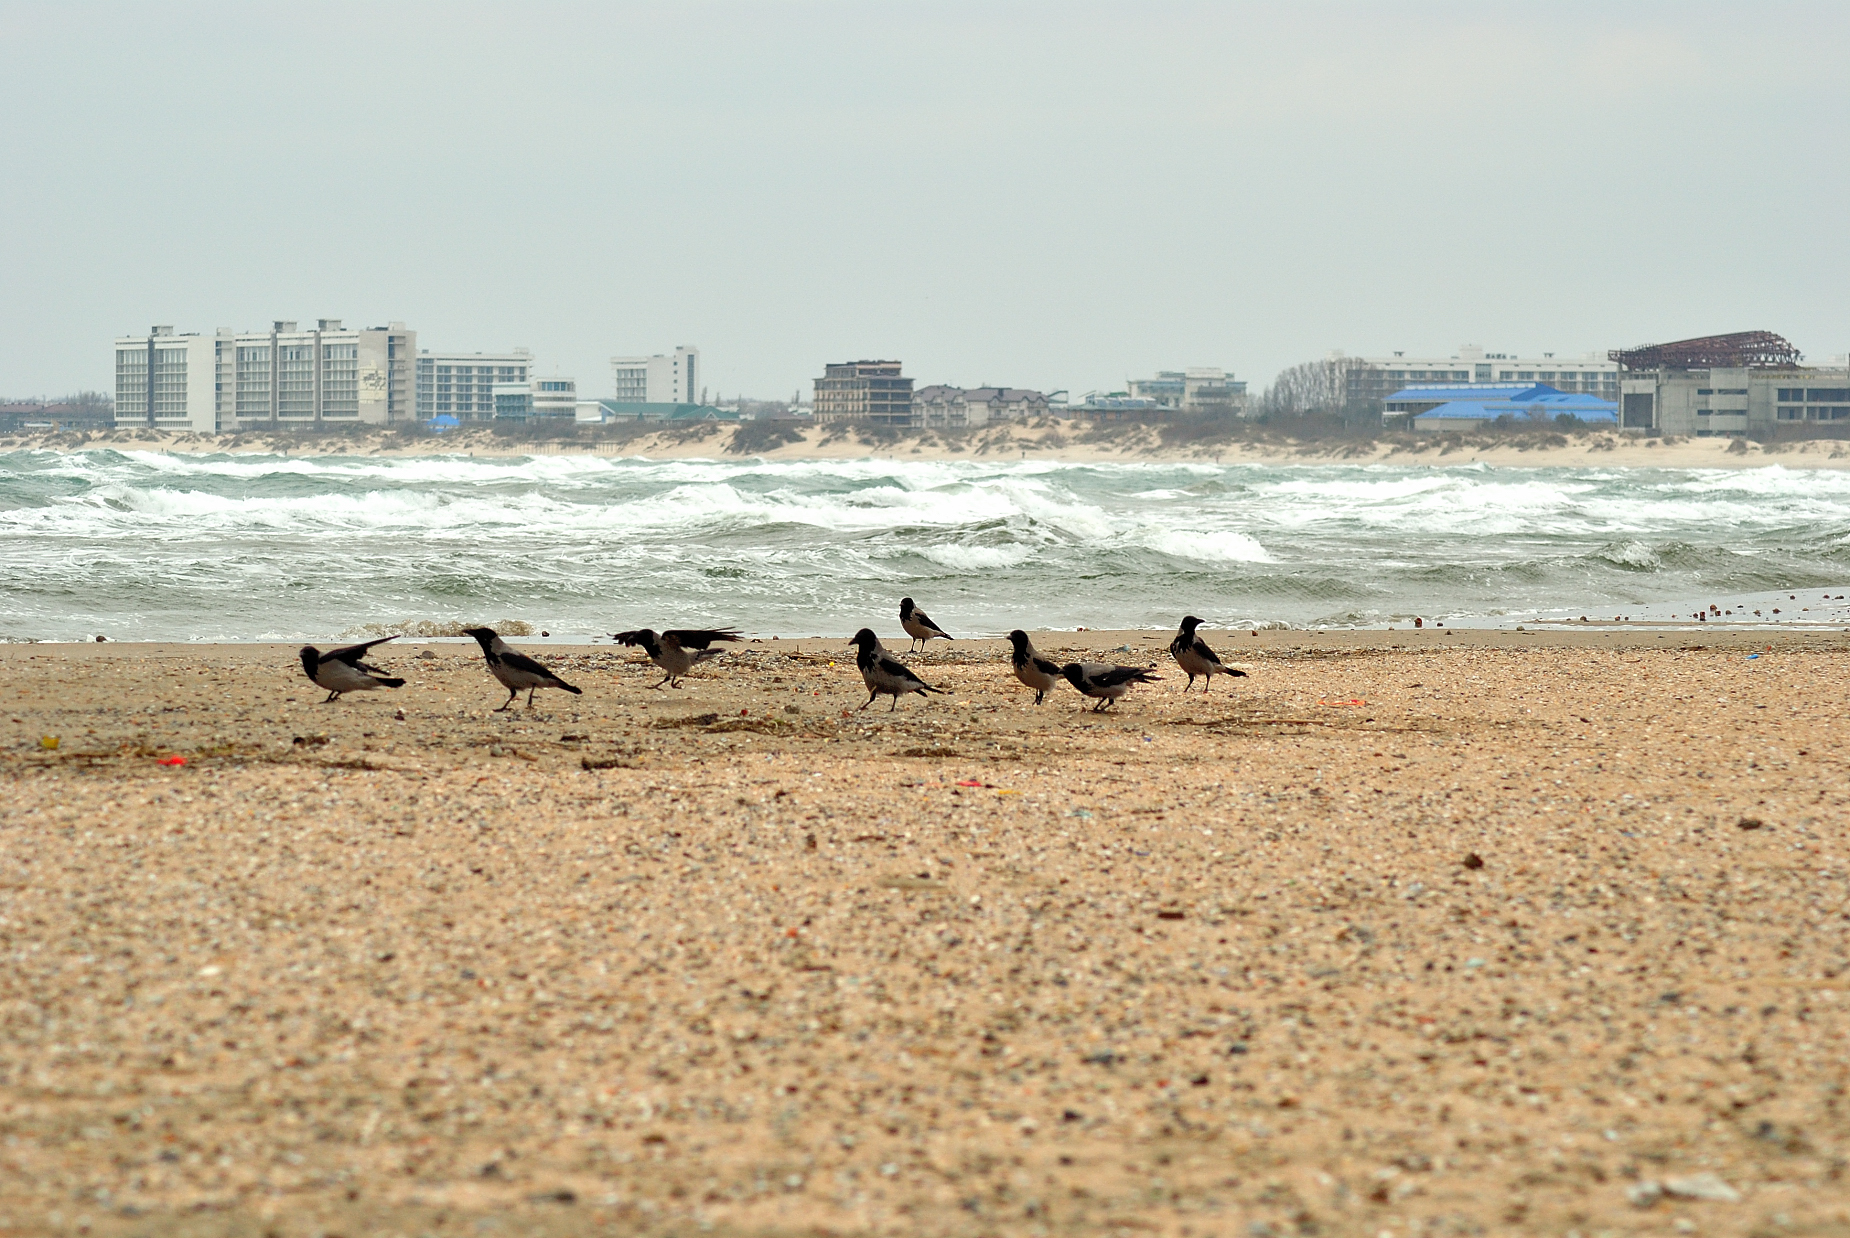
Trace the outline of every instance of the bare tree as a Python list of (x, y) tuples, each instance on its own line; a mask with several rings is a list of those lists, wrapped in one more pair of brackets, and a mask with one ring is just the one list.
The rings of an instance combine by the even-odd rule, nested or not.
[(1370, 408), (1372, 402), (1358, 396), (1356, 380), (1367, 366), (1357, 358), (1334, 357), (1295, 365), (1281, 372), (1260, 400), (1260, 413), (1270, 416), (1287, 416), (1314, 413), (1333, 414), (1357, 420), (1379, 410)]

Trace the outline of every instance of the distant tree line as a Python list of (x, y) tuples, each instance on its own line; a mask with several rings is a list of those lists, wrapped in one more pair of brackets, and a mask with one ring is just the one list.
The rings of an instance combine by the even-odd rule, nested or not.
[(1378, 402), (1359, 396), (1357, 379), (1368, 367), (1357, 358), (1338, 357), (1302, 363), (1280, 372), (1259, 400), (1258, 415), (1266, 417), (1286, 417), (1313, 414), (1333, 415), (1352, 422), (1378, 420), (1381, 412)]
[(101, 413), (113, 411), (113, 395), (95, 390), (85, 390), (55, 398), (41, 396), (21, 397), (0, 397), (0, 405), (32, 405), (50, 408), (66, 409), (88, 413)]

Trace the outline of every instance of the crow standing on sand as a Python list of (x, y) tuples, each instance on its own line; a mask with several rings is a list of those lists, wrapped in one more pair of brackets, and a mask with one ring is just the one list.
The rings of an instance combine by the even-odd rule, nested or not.
[(334, 702), (345, 692), (401, 687), (405, 679), (387, 676), (378, 668), (366, 664), (362, 659), (370, 648), (397, 637), (387, 636), (370, 641), (336, 649), (323, 653), (313, 646), (305, 646), (299, 651), (302, 667), (308, 678), (318, 686), (329, 691), (329, 695), (322, 703)]
[(1063, 673), (1060, 666), (1040, 656), (1024, 631), (1017, 629), (1010, 632), (1009, 638), (1013, 646), (1012, 663), (1014, 674), (1026, 686), (1036, 691), (1035, 705), (1042, 704), (1046, 693), (1062, 681)]
[(494, 712), (501, 712), (509, 709), (520, 690), (529, 692), (528, 706), (532, 707), (534, 692), (541, 687), (559, 688), (575, 695), (582, 693), (580, 689), (561, 680), (537, 660), (512, 651), (492, 628), (467, 628), (463, 632), (478, 641), (483, 651), (487, 668), (493, 677), (510, 691), (508, 702)]
[(1150, 669), (1092, 662), (1066, 664), (1062, 672), (1067, 681), (1085, 696), (1096, 698), (1099, 703), (1092, 708), (1094, 713), (1111, 706), (1135, 684), (1154, 682), (1159, 679)]
[(647, 628), (612, 635), (613, 639), (624, 645), (640, 647), (654, 664), (665, 672), (665, 678), (652, 688), (678, 687), (680, 679), (700, 662), (719, 656), (722, 651), (711, 646), (718, 642), (736, 642), (742, 639), (735, 629), (695, 630), (669, 630), (659, 633)]
[(918, 607), (909, 596), (901, 599), (899, 614), (902, 628), (921, 650), (931, 638), (955, 639), (942, 630)]
[(906, 694), (944, 693), (948, 691), (927, 685), (886, 650), (872, 630), (863, 627), (852, 639), (851, 644), (858, 649), (857, 666), (870, 693), (869, 700), (860, 707), (863, 711), (881, 694), (891, 695), (893, 699), (892, 709), (896, 710), (898, 698)]
[(1211, 686), (1212, 677), (1217, 673), (1237, 677), (1245, 677), (1245, 671), (1224, 665), (1210, 647), (1196, 635), (1196, 629), (1204, 621), (1189, 614), (1181, 620), (1179, 629), (1169, 648), (1176, 661), (1189, 677), (1185, 693), (1192, 687), (1193, 679), (1198, 676), (1205, 677), (1204, 695)]

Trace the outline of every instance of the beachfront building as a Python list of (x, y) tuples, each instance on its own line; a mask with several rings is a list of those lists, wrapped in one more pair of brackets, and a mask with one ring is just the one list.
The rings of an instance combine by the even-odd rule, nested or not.
[(1732, 437), (1816, 428), (1819, 423), (1842, 423), (1850, 430), (1850, 367), (1805, 367), (1797, 347), (1772, 332), (1750, 331), (1615, 351), (1612, 359), (1621, 366), (1621, 417), (1626, 428), (1700, 437)]
[(176, 334), (172, 325), (155, 325), (145, 337), (119, 337), (115, 342), (115, 405), (117, 425), (209, 433), (216, 432), (219, 425), (215, 390), (217, 346), (216, 339), (194, 333)]
[(530, 382), (495, 384), (491, 389), (494, 419), (515, 422), (524, 422), (532, 416), (532, 386)]
[(625, 401), (601, 399), (592, 401), (580, 401), (578, 405), (578, 421), (607, 423), (629, 421), (680, 423), (699, 421), (738, 421), (741, 414), (735, 409), (726, 409), (694, 403), (666, 403)]
[(1386, 397), (1383, 424), (1389, 428), (1410, 426), (1417, 431), (1458, 431), (1498, 422), (1505, 418), (1527, 423), (1550, 422), (1563, 415), (1591, 424), (1617, 426), (1617, 404), (1588, 394), (1562, 391), (1541, 383), (1474, 383), (1433, 385), (1405, 388)]
[(1048, 400), (1044, 394), (1029, 389), (986, 387), (968, 389), (945, 385), (932, 385), (917, 390), (912, 397), (913, 424), (930, 429), (951, 429), (983, 426), (995, 421), (1017, 421), (1044, 414), (1048, 411)]
[(531, 378), (532, 358), (528, 349), (515, 349), (502, 354), (442, 352), (425, 349), (417, 355), (416, 414), (421, 421), (444, 413), (456, 417), (459, 422), (490, 420), (498, 416), (493, 389), (498, 385), (524, 384)]
[(1549, 353), (1526, 357), (1511, 353), (1489, 352), (1477, 345), (1463, 345), (1451, 356), (1411, 355), (1398, 351), (1385, 356), (1347, 357), (1338, 351), (1330, 359), (1342, 362), (1347, 402), (1351, 408), (1385, 400), (1392, 393), (1409, 386), (1443, 383), (1544, 383), (1561, 392), (1582, 394), (1616, 402), (1619, 395), (1617, 361), (1593, 353), (1574, 360)]
[(1243, 412), (1246, 404), (1246, 383), (1233, 378), (1231, 372), (1215, 367), (1192, 367), (1182, 371), (1159, 371), (1154, 378), (1129, 380), (1128, 395), (1133, 398), (1151, 399), (1158, 408), (1195, 412)]
[(825, 376), (814, 380), (814, 417), (818, 423), (852, 420), (884, 425), (905, 427), (913, 424), (912, 379), (901, 375), (902, 362), (894, 360), (861, 360), (825, 365)]
[(646, 404), (693, 404), (699, 400), (699, 350), (692, 346), (678, 346), (672, 353), (647, 356), (615, 357), (611, 359), (614, 384), (614, 400), (623, 403)]
[(113, 428), (115, 424), (113, 404), (96, 393), (84, 393), (74, 400), (51, 402), (40, 400), (0, 402), (0, 431), (5, 433), (41, 431), (87, 431)]
[(416, 336), (401, 323), (370, 329), (346, 329), (339, 319), (323, 319), (306, 331), (293, 321), (278, 320), (262, 332), (218, 331), (213, 337), (174, 333), (172, 326), (155, 326), (146, 337), (122, 337), (115, 340), (118, 424), (207, 432), (262, 428), (311, 428), (326, 424), (389, 424), (414, 417), (411, 365)]
[(575, 379), (554, 376), (533, 379), (531, 383), (530, 417), (537, 420), (553, 418), (576, 419), (578, 399)]

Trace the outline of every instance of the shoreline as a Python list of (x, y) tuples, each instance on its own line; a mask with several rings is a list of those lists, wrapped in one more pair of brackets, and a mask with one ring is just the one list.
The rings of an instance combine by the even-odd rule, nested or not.
[[(1452, 651), (1511, 652), (1581, 650), (1634, 651), (1647, 650), (1812, 651), (1850, 647), (1850, 627), (1832, 626), (1778, 629), (1717, 624), (1692, 624), (1673, 629), (1648, 625), (1549, 627), (1526, 630), (1479, 628), (1439, 629), (1255, 629), (1202, 626), (1198, 633), (1231, 663), (1247, 655), (1310, 655), (1378, 651), (1414, 653)], [(0, 657), (27, 651), (73, 661), (198, 656), (215, 653), (275, 659), (279, 665), (293, 666), (302, 641), (73, 641), (0, 642)], [(1038, 648), (1066, 650), (1092, 657), (1155, 658), (1166, 665), (1173, 629), (1089, 629), (1076, 631), (1036, 629), (1028, 634)], [(726, 652), (826, 658), (849, 667), (853, 652), (846, 636), (750, 637)], [(929, 663), (949, 658), (960, 666), (994, 665), (1006, 669), (1011, 644), (1004, 636), (971, 636), (950, 642), (934, 641), (926, 652), (911, 656)], [(605, 640), (511, 635), (507, 638), (512, 647), (542, 650), (545, 657), (612, 658), (644, 664), (636, 649)], [(408, 635), (380, 647), (398, 658), (428, 652), (444, 658), (477, 650), (474, 639)], [(904, 634), (883, 632), (890, 652), (903, 652)]]
[(112, 450), (323, 458), (328, 457), (521, 459), (555, 456), (585, 456), (605, 459), (783, 461), (889, 460), (1064, 463), (1247, 464), (1271, 467), (1333, 465), (1530, 468), (1588, 467), (1737, 469), (1776, 466), (1797, 469), (1850, 469), (1850, 440), (1820, 439), (1761, 444), (1740, 439), (1649, 438), (1617, 432), (1429, 435), (1418, 438), (1297, 441), (1246, 437), (1220, 442), (1164, 442), (1164, 423), (1094, 423), (1044, 418), (1032, 423), (1007, 423), (965, 432), (914, 432), (889, 441), (806, 426), (797, 441), (732, 452), (735, 433), (774, 423), (711, 423), (603, 439), (515, 441), (471, 425), (418, 441), (384, 429), (372, 434), (295, 432), (280, 435), (164, 433), (126, 430), (0, 436), (0, 452)]
[[(1372, 624), (1315, 626), (1272, 622), (1231, 626), (1209, 623), (1200, 630), (1255, 649), (1290, 648), (1307, 644), (1354, 648), (1391, 640), (1398, 647), (1536, 648), (1586, 645), (1616, 647), (1631, 639), (1646, 648), (1653, 642), (1728, 638), (1751, 644), (1760, 640), (1833, 638), (1850, 634), (1850, 583), (1829, 587), (1806, 587), (1805, 591), (1778, 590), (1622, 605), (1620, 615), (1580, 615), (1566, 608), (1483, 616), (1451, 615), (1425, 617), (1417, 628), (1410, 617)], [(294, 640), (269, 638), (124, 641), (104, 633), (62, 638), (0, 636), (0, 647), (115, 649), (184, 648), (296, 648)], [(457, 634), (465, 623), (371, 622), (306, 639), (335, 644), (394, 635), (400, 648), (419, 645), (473, 647), (471, 639)], [(505, 617), (484, 621), (510, 640), (554, 651), (616, 648), (602, 633), (550, 631), (558, 626)], [(1103, 650), (1172, 638), (1172, 627), (1030, 629), (1031, 638)], [(740, 628), (750, 645), (781, 648), (846, 642), (853, 629), (815, 635)], [(1007, 643), (1004, 632), (969, 631), (955, 643), (957, 648)], [(888, 633), (894, 641), (906, 641), (902, 634)], [(881, 618), (875, 627), (893, 625)]]

